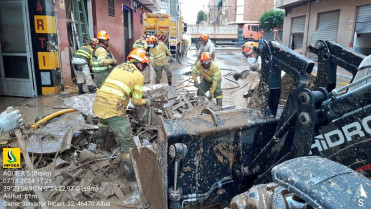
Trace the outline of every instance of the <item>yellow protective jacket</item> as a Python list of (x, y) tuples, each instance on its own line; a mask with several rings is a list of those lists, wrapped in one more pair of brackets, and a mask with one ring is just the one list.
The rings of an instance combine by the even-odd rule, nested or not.
[(147, 41), (145, 39), (141, 38), (137, 39), (139, 40), (136, 40), (132, 47), (133, 49), (137, 48), (141, 48), (145, 50), (147, 49)]
[(149, 52), (150, 54), (150, 60), (153, 67), (159, 66), (163, 66), (168, 63), (167, 58), (167, 56), (172, 56), (171, 52), (169, 50), (163, 42), (158, 42), (158, 44), (156, 47), (150, 48)]
[(212, 85), (209, 91), (210, 91), (210, 93), (214, 94), (217, 86), (218, 81), (221, 79), (221, 72), (217, 64), (212, 61), (211, 60), (210, 67), (206, 72), (201, 63), (202, 62), (197, 62), (197, 64), (193, 67), (192, 72), (192, 77), (194, 81), (194, 82), (198, 82), (196, 74), (197, 74), (198, 71), (203, 78), (203, 79), (208, 82), (212, 82)]
[(143, 81), (144, 77), (142, 73), (138, 70), (134, 64), (128, 63), (124, 63), (115, 67), (106, 79), (102, 86), (97, 92), (94, 102), (93, 107), (93, 114), (100, 118), (105, 119), (110, 118), (116, 116), (124, 116), (126, 113), (126, 108), (128, 104), (130, 98), (132, 98), (132, 103), (137, 106), (146, 105), (147, 101), (144, 99), (142, 99), (143, 93)]
[(103, 71), (108, 70), (114, 66), (111, 66), (117, 63), (117, 61), (116, 60), (111, 58), (111, 54), (103, 47), (99, 47), (95, 49), (92, 59), (92, 68), (93, 72), (99, 72)]

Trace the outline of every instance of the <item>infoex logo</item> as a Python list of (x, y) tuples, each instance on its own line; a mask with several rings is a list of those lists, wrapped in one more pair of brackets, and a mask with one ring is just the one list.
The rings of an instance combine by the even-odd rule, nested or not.
[(3, 168), (20, 168), (21, 166), (21, 157), (20, 152), (21, 154), (20, 148), (4, 148), (3, 151)]
[[(371, 128), (368, 122), (371, 121), (371, 115), (362, 119), (361, 122), (356, 121), (351, 123), (344, 126), (340, 129), (336, 129), (327, 133), (319, 135), (314, 137), (314, 141), (311, 147), (311, 150), (316, 149), (320, 152), (321, 152), (330, 148), (338, 146), (345, 143), (347, 141), (349, 142), (353, 140), (353, 138), (357, 136), (361, 138), (365, 136), (365, 133), (371, 134)], [(312, 153), (312, 151), (310, 151), (310, 156)]]

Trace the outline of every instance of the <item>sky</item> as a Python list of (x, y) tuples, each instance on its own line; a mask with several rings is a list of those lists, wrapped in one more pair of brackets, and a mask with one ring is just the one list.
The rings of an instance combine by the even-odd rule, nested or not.
[(181, 0), (181, 15), (183, 16), (184, 20), (185, 23), (190, 24), (195, 24), (197, 19), (197, 15), (198, 11), (205, 9), (205, 6), (207, 6), (209, 1), (210, 0)]

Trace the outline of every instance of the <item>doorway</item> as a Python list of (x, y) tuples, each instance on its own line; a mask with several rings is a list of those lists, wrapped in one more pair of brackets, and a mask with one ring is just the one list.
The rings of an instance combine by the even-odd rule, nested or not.
[(124, 20), (124, 35), (125, 53), (125, 59), (128, 56), (131, 48), (130, 44), (131, 34), (131, 9), (125, 6), (123, 6)]
[(23, 0), (17, 1), (1, 1), (0, 4), (0, 95), (4, 95), (26, 97), (32, 97), (36, 96), (36, 86), (34, 77), (33, 62), (30, 37), (30, 30), (27, 1)]

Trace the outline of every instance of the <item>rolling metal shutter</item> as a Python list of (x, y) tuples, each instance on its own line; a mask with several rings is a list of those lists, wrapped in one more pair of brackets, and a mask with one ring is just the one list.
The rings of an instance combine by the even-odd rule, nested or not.
[(356, 28), (355, 30), (357, 34), (371, 33), (371, 5), (364, 5), (366, 6), (362, 6), (358, 7), (357, 11)]
[[(337, 41), (338, 29), (340, 12), (339, 10), (335, 11), (323, 13), (318, 14), (318, 25), (317, 30), (313, 33), (311, 41), (311, 45), (315, 46), (315, 43), (319, 40), (330, 40)], [(310, 53), (310, 58), (314, 60), (317, 60), (317, 55)]]
[(304, 31), (305, 27), (305, 16), (300, 16), (302, 17), (296, 17), (292, 19), (292, 28), (291, 30), (292, 40), (294, 44), (294, 47), (295, 49), (302, 48), (303, 44)]
[(302, 17), (298, 17), (292, 18), (292, 28), (291, 33), (304, 33), (305, 21), (305, 16), (300, 16)]

